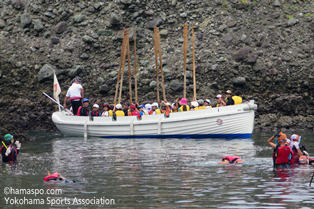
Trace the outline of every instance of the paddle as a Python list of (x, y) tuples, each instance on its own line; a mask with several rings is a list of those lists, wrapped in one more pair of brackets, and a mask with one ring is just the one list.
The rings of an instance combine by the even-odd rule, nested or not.
[(7, 150), (8, 148), (4, 142), (3, 140), (2, 143)]

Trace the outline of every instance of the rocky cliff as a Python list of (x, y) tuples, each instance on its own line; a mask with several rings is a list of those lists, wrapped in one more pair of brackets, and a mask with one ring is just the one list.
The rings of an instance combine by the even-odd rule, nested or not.
[[(137, 35), (137, 54), (139, 70), (139, 94), (141, 101), (155, 100), (155, 64), (153, 44), (153, 28), (156, 24), (160, 30), (166, 88), (168, 99), (182, 97), (183, 81), (183, 24), (187, 22), (190, 26), (188, 60), (188, 95), (192, 98), (191, 47), (191, 26), (194, 22), (198, 97), (214, 99), (215, 95), (228, 89), (241, 92), (245, 99), (255, 99), (259, 106), (257, 113), (256, 128), (270, 129), (277, 127), (313, 130), (314, 118), (314, 0), (208, 0), (117, 0), (113, 1), (101, 0), (2, 0), (0, 4), (0, 99), (1, 135), (7, 132), (20, 133), (25, 130), (36, 129), (50, 129), (54, 127), (51, 121), (51, 114), (55, 108), (49, 100), (42, 95), (43, 90), (52, 95), (52, 72), (56, 71), (62, 90), (61, 99), (63, 99), (72, 78), (77, 75), (83, 78), (86, 95), (94, 101), (98, 100), (112, 102), (115, 89), (123, 32), (123, 28), (129, 28), (130, 45), (133, 52), (134, 30)], [(126, 79), (124, 89), (124, 100), (128, 97)]]

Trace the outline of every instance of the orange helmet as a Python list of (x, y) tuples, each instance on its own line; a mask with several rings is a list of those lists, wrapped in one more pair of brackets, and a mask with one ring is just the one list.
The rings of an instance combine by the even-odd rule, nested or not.
[(278, 142), (286, 142), (287, 137), (286, 134), (285, 134), (281, 132), (279, 134), (280, 136), (278, 138)]

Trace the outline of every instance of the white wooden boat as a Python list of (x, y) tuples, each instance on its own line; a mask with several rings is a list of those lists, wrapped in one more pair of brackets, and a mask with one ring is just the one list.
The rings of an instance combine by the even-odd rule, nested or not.
[(80, 116), (71, 116), (64, 112), (54, 112), (52, 116), (53, 121), (57, 127), (64, 135), (73, 136), (116, 138), (251, 138), (254, 126), (254, 112), (257, 107), (253, 100), (249, 102), (237, 105), (213, 108), (187, 112), (171, 113), (167, 119), (163, 114), (159, 115), (155, 115), (143, 116), (140, 121), (136, 116), (118, 117), (114, 122), (111, 117), (93, 117), (92, 121), (90, 117)]

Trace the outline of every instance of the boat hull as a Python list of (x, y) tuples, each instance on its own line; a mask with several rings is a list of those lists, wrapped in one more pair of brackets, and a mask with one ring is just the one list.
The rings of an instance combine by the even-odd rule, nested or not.
[(165, 118), (164, 115), (156, 115), (144, 116), (139, 121), (136, 116), (118, 117), (114, 122), (111, 117), (94, 117), (92, 121), (90, 117), (78, 116), (69, 116), (62, 112), (56, 112), (52, 114), (52, 119), (56, 126), (64, 135), (73, 136), (84, 136), (93, 137), (116, 138), (251, 138), (254, 126), (254, 111), (257, 107), (253, 100), (250, 103), (202, 110), (177, 113), (171, 113), (169, 118)]

